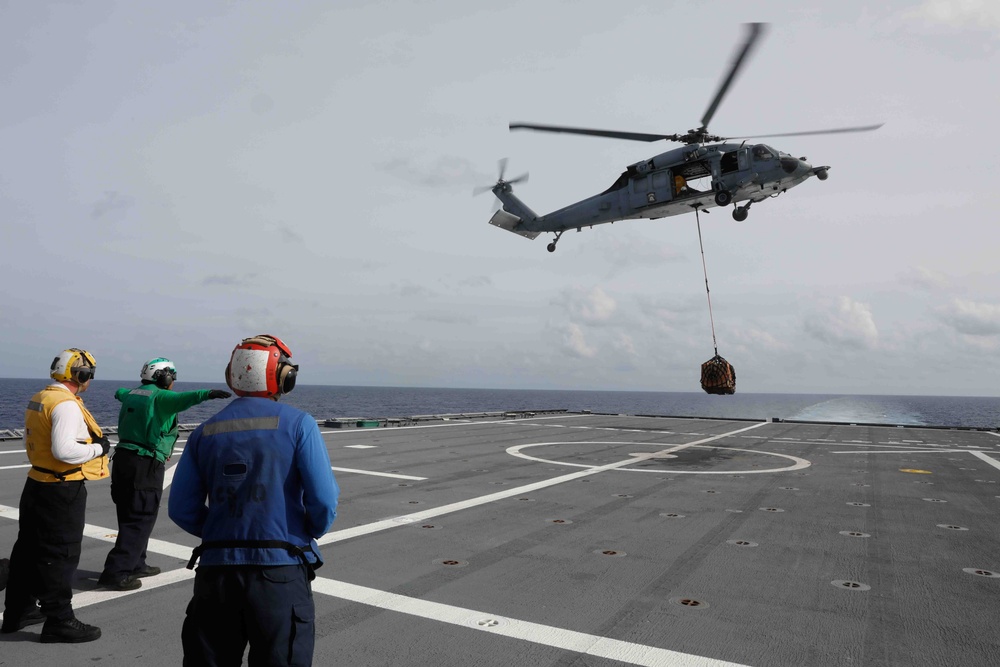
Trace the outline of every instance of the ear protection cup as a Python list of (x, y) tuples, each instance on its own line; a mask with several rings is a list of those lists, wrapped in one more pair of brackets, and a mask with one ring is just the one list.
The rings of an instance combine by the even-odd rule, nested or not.
[(72, 368), (72, 376), (75, 381), (81, 384), (85, 383), (93, 378), (95, 369), (87, 366)]
[(290, 392), (294, 389), (296, 382), (298, 366), (282, 360), (277, 369), (277, 385), (281, 394), (286, 394)]

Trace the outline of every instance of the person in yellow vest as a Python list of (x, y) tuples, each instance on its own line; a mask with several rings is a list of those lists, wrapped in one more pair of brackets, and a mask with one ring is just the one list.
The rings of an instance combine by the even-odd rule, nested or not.
[(40, 639), (44, 643), (77, 643), (93, 641), (101, 636), (100, 628), (76, 620), (72, 606), (72, 586), (81, 553), (87, 494), (84, 481), (107, 478), (110, 443), (79, 396), (88, 389), (96, 369), (95, 359), (87, 350), (72, 348), (62, 352), (51, 364), (50, 375), (54, 382), (33, 396), (26, 409), (24, 442), (31, 465), (19, 503), (19, 531), (10, 559), (10, 577), (6, 591), (4, 617), (0, 632), (10, 633), (44, 621)]

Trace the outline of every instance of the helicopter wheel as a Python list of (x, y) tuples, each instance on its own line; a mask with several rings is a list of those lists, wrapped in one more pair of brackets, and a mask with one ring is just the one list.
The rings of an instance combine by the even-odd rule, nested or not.
[(724, 206), (728, 204), (732, 201), (732, 194), (725, 190), (719, 190), (715, 195), (715, 201), (718, 206)]
[(549, 252), (555, 252), (556, 248), (556, 243), (554, 242), (550, 242), (547, 246), (548, 253)]
[(746, 220), (748, 216), (748, 212), (747, 207), (736, 207), (732, 213), (733, 219), (738, 222), (742, 222)]

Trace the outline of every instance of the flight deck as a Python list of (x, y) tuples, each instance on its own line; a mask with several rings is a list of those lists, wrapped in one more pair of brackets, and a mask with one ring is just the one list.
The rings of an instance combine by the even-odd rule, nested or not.
[[(325, 562), (313, 584), (316, 607), (315, 665), (555, 666), (684, 665), (707, 667), (742, 665), (935, 665), (994, 666), (1000, 664), (997, 602), (1000, 598), (1000, 431), (619, 415), (536, 411), (349, 423), (319, 422), (341, 490), (337, 521), (320, 543)], [(195, 574), (185, 566), (198, 539), (179, 530), (166, 515), (167, 488), (147, 561), (164, 569), (133, 592), (100, 589), (96, 578), (117, 535), (108, 481), (88, 482), (87, 524), (73, 602), (78, 618), (103, 630), (100, 640), (79, 645), (39, 644), (40, 625), (0, 637), (0, 665), (43, 664), (121, 666), (182, 664), (181, 627)], [(17, 534), (17, 505), (28, 465), (21, 440), (0, 441), (0, 555), (8, 556)], [(168, 486), (185, 441), (184, 433), (165, 473)]]

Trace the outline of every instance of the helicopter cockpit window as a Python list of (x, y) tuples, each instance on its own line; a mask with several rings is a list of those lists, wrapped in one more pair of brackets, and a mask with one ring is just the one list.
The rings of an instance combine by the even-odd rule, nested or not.
[(774, 157), (773, 149), (763, 144), (753, 146), (752, 153), (755, 160), (768, 160)]

